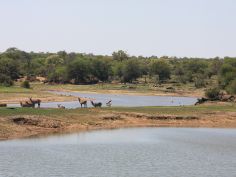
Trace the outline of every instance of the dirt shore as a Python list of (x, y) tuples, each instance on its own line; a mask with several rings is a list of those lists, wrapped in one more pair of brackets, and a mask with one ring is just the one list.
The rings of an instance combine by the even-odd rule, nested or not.
[(76, 132), (99, 129), (111, 129), (115, 128), (136, 127), (197, 127), (220, 128), (236, 128), (236, 112), (221, 112), (217, 111), (213, 112), (208, 112), (203, 114), (189, 115), (155, 114), (138, 113), (130, 112), (126, 112), (102, 111), (94, 109), (91, 109), (89, 115), (84, 113), (79, 115), (73, 113), (63, 117), (39, 115), (19, 115), (0, 117), (0, 140), (5, 140), (9, 139), (22, 138), (36, 136), (43, 136), (56, 133), (69, 133)]

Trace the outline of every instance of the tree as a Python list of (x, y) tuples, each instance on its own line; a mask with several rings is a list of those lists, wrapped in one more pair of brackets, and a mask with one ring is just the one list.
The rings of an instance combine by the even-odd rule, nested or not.
[(13, 59), (7, 58), (1, 58), (0, 61), (0, 73), (7, 76), (12, 80), (15, 80), (19, 78), (20, 72), (19, 74), (19, 69), (18, 65)]
[[(61, 59), (59, 55), (54, 55), (56, 54), (48, 56), (45, 60), (45, 64), (47, 76), (51, 77), (48, 79), (50, 79), (54, 80), (57, 73), (54, 72), (56, 72), (56, 68), (60, 66), (63, 66), (64, 60), (62, 58)], [(52, 79), (53, 77), (54, 79)]]
[(157, 60), (159, 61), (153, 61), (155, 62), (151, 63), (150, 69), (150, 73), (153, 75), (157, 75), (159, 76), (159, 80), (162, 82), (166, 80), (170, 79), (171, 71), (171, 69), (168, 63), (162, 60)]
[(128, 82), (132, 83), (133, 81), (134, 80), (138, 78), (141, 74), (141, 69), (139, 64), (137, 60), (128, 60), (124, 65), (122, 70), (123, 78), (124, 82)]
[(67, 78), (67, 74), (66, 67), (64, 66), (58, 66), (60, 67), (56, 67), (54, 72), (50, 73), (48, 76), (48, 80), (51, 82), (59, 83), (63, 83), (67, 82), (68, 76)]
[(113, 52), (113, 55), (112, 53), (113, 60), (122, 61), (128, 60), (128, 58), (129, 58), (127, 53), (121, 50), (117, 51), (119, 52)]
[(235, 79), (233, 80), (232, 80), (226, 88), (227, 92), (231, 94), (236, 94), (236, 79)]
[(23, 71), (25, 71), (25, 73), (27, 76), (32, 75), (33, 71), (32, 64), (32, 59), (30, 55), (31, 54), (29, 54), (26, 52), (22, 51), (21, 54), (21, 58), (23, 62), (22, 67)]
[(75, 79), (75, 83), (81, 83), (81, 82), (83, 83), (87, 81), (88, 80), (90, 80), (91, 71), (91, 67), (89, 61), (88, 61), (84, 59), (77, 59), (72, 62), (67, 66), (68, 78), (71, 79)]
[(114, 75), (120, 79), (122, 79), (123, 73), (123, 63), (116, 63), (113, 65), (113, 69), (112, 67)]
[(93, 59), (95, 60), (92, 60), (92, 72), (93, 76), (100, 80), (101, 81), (108, 81), (109, 77), (109, 76), (111, 73), (111, 68), (110, 64), (106, 61), (97, 59)]
[(232, 81), (236, 78), (236, 59), (231, 59), (231, 58), (229, 59), (225, 59), (224, 63), (221, 68), (219, 74), (219, 83), (222, 88), (226, 88), (231, 82)]
[(5, 74), (1, 73), (0, 74), (0, 85), (7, 86), (8, 87), (13, 85), (13, 82), (11, 78)]

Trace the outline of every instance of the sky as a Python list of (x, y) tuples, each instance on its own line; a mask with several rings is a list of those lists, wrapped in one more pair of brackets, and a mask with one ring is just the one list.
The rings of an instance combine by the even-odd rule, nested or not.
[(111, 55), (113, 51), (122, 50), (126, 51), (129, 55), (156, 56), (162, 56), (164, 55), (182, 57), (213, 57), (236, 56), (236, 0), (0, 0), (0, 53), (11, 47), (16, 47), (22, 50), (38, 52), (55, 52), (64, 50), (68, 52), (75, 52)]

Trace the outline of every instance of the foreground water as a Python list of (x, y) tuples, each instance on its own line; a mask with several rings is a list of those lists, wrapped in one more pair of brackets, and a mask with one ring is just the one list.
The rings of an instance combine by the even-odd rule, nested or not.
[(134, 128), (132, 129), (123, 129), (98, 131), (68, 135), (55, 136), (43, 138), (37, 138), (20, 140), (4, 141), (0, 142), (0, 176), (8, 177), (12, 176), (16, 177), (20, 176), (29, 177), (61, 176), (70, 177), (76, 176), (91, 177), (110, 177), (114, 176), (125, 177), (135, 177), (139, 176), (146, 177), (155, 177), (159, 176), (164, 177), (194, 177), (198, 176), (205, 177), (236, 177), (236, 129), (204, 129), (182, 128)]
[[(161, 96), (142, 96), (134, 95), (114, 94), (101, 94), (89, 93), (69, 92), (58, 92), (52, 91), (51, 93), (57, 94), (60, 95), (70, 95), (78, 97), (84, 97), (88, 98), (95, 99), (95, 102), (102, 102), (103, 106), (106, 106), (106, 102), (107, 102), (112, 99), (112, 106), (122, 106), (128, 107), (149, 106), (174, 106), (193, 105), (197, 102), (197, 98), (191, 97), (181, 97)], [(69, 102), (57, 102), (43, 103), (42, 102), (41, 107), (46, 108), (56, 108), (58, 103), (68, 108), (76, 108), (80, 107), (80, 105), (78, 101), (71, 101)], [(21, 105), (17, 104), (10, 104), (7, 106), (14, 107), (18, 107)], [(92, 106), (89, 101), (88, 103), (88, 107)]]

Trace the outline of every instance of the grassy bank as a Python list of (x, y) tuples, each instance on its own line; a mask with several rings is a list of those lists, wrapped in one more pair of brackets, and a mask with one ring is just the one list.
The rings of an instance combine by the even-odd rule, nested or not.
[(42, 109), (20, 108), (11, 109), (7, 108), (0, 108), (0, 139), (7, 139), (32, 136), (44, 134), (48, 134), (58, 132), (74, 132), (92, 129), (114, 128), (125, 127), (138, 127), (142, 126), (171, 127), (215, 127), (236, 128), (236, 105), (208, 105), (206, 106), (166, 107), (138, 107), (128, 108), (118, 107), (97, 109), (93, 108), (83, 109)]
[(198, 106), (175, 106), (177, 107), (171, 106), (161, 106), (139, 107), (122, 107), (100, 108), (102, 109), (96, 108), (89, 108), (83, 109), (85, 108), (71, 109), (56, 109), (52, 108), (50, 109), (46, 109), (18, 108), (0, 108), (0, 113), (1, 117), (5, 116), (22, 115), (40, 115), (51, 116), (53, 115), (63, 117), (67, 115), (74, 114), (80, 115), (81, 114), (91, 114), (95, 112), (101, 113), (118, 112), (142, 113), (145, 114), (164, 114), (179, 115), (184, 114), (188, 115), (199, 114), (206, 114), (210, 112), (236, 112), (236, 105), (234, 104), (232, 105), (210, 105), (204, 106), (206, 105)]

